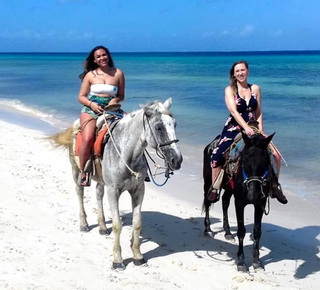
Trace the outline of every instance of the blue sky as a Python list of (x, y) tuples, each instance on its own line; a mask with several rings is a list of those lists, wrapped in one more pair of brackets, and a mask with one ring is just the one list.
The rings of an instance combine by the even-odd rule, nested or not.
[(239, 51), (262, 50), (320, 50), (320, 23), (319, 19), (320, 5), (320, 0), (161, 0), (8, 0), (0, 0), (0, 52), (87, 52), (96, 45), (101, 44), (107, 46), (111, 52), (184, 51)]

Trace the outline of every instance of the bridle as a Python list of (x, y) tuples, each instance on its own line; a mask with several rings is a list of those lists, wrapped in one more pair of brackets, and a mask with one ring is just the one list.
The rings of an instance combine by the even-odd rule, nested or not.
[(169, 146), (174, 143), (178, 143), (179, 141), (179, 139), (170, 140), (162, 143), (160, 143), (153, 129), (150, 124), (149, 119), (144, 113), (143, 117), (144, 129), (145, 127), (145, 118), (147, 121), (147, 123), (152, 136), (156, 144), (155, 151), (156, 149), (156, 155), (157, 153), (158, 157), (164, 160), (166, 164), (166, 167), (172, 171), (172, 167), (171, 169), (169, 163), (167, 160), (165, 155), (162, 150), (163, 147), (168, 146)]
[[(173, 171), (170, 167), (169, 163), (166, 159), (166, 157), (163, 152), (161, 148), (167, 146), (171, 145), (171, 144), (179, 142), (179, 140), (177, 139), (171, 140), (161, 143), (158, 140), (156, 136), (153, 131), (148, 118), (144, 112), (143, 115), (143, 127), (145, 131), (145, 119), (147, 120), (148, 126), (153, 137), (157, 145), (156, 146), (156, 153), (158, 157), (164, 160), (166, 165), (165, 169), (165, 175), (166, 179), (164, 183), (160, 185), (155, 182), (153, 177), (149, 166), (147, 160), (146, 161), (149, 171), (151, 177), (154, 183), (159, 186), (163, 186), (167, 181), (170, 177), (170, 175), (173, 175)], [(104, 113), (104, 118), (105, 124), (108, 130), (110, 138), (121, 160), (125, 165), (132, 175), (134, 175), (137, 179), (141, 178), (141, 174), (142, 173), (133, 171), (129, 166), (123, 159), (121, 154), (119, 150), (116, 145), (112, 135), (112, 133), (109, 129), (109, 127)], [(161, 168), (163, 168), (157, 164), (156, 164), (147, 151), (148, 150), (145, 150), (149, 157), (153, 162), (157, 170)], [(109, 113), (115, 116), (116, 115), (113, 111)], [(146, 159), (145, 155), (144, 158)]]
[[(248, 188), (250, 183), (254, 181), (259, 182), (261, 185), (261, 190), (262, 188), (262, 187), (266, 186), (267, 182), (267, 177), (269, 172), (268, 168), (265, 172), (263, 176), (253, 176), (247, 177), (246, 173), (245, 172), (243, 166), (242, 168), (242, 173), (244, 180), (243, 182), (246, 186), (248, 190)], [(265, 195), (262, 189), (262, 198), (266, 197), (265, 196)]]
[[(249, 189), (249, 184), (252, 182), (259, 182), (262, 196), (261, 199), (264, 198), (266, 198), (266, 196), (263, 190), (263, 186), (264, 188), (267, 184), (268, 179), (269, 169), (267, 169), (263, 175), (264, 176), (252, 176), (248, 177), (246, 174), (244, 169), (242, 165), (242, 173), (244, 181), (243, 182), (246, 186), (248, 191)], [(268, 215), (270, 211), (270, 197), (267, 199), (268, 203), (268, 208), (266, 211), (264, 207), (263, 209), (265, 214)]]
[[(170, 164), (166, 158), (165, 154), (163, 153), (162, 148), (166, 146), (169, 146), (174, 143), (178, 143), (180, 141), (177, 139), (171, 140), (161, 143), (159, 141), (153, 129), (150, 124), (149, 119), (144, 112), (143, 117), (143, 125), (145, 130), (145, 118), (147, 121), (148, 127), (153, 138), (156, 144), (155, 150), (158, 157), (164, 160), (165, 164), (166, 167), (162, 167), (155, 162), (150, 155), (146, 149), (145, 151), (146, 153), (149, 158), (153, 163), (155, 167), (155, 172), (153, 175), (152, 173), (148, 163), (146, 157), (145, 158), (149, 172), (149, 176), (150, 176), (154, 184), (158, 186), (162, 186), (166, 184), (166, 183), (170, 177), (170, 175), (173, 175), (173, 171), (171, 167), (170, 168)], [(165, 169), (165, 170), (164, 174), (166, 178), (164, 182), (162, 184), (158, 184), (153, 177), (157, 175), (158, 168), (159, 169)]]

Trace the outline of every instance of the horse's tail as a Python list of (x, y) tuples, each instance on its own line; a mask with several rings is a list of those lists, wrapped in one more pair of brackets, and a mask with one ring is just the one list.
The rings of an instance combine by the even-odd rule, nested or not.
[(69, 127), (64, 131), (60, 132), (46, 138), (47, 139), (49, 140), (52, 145), (56, 148), (60, 148), (61, 147), (67, 149), (68, 149), (73, 145), (74, 131), (74, 127)]

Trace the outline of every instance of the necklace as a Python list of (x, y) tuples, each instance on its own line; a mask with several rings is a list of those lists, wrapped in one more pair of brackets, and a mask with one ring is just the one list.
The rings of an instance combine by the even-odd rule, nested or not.
[(96, 70), (97, 75), (102, 76), (104, 75), (104, 73), (105, 72), (101, 71), (102, 73), (99, 73), (97, 69)]

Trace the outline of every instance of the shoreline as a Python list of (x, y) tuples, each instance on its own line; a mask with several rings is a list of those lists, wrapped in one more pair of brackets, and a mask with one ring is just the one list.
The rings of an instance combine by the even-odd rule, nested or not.
[[(284, 206), (272, 199), (271, 204), (271, 213), (263, 218), (260, 256), (265, 266), (265, 272), (253, 272), (252, 265), (250, 232), (252, 228), (252, 206), (246, 209), (246, 229), (245, 248), (246, 260), (251, 269), (249, 274), (237, 272), (235, 263), (237, 244), (225, 241), (222, 228), (221, 201), (212, 208), (210, 214), (215, 237), (211, 239), (203, 236), (203, 217), (201, 213), (202, 191), (201, 182), (192, 180), (189, 173), (176, 172), (165, 187), (157, 188), (151, 183), (147, 184), (145, 198), (142, 207), (142, 217), (141, 250), (148, 262), (144, 267), (134, 267), (131, 261), (130, 239), (131, 233), (131, 204), (129, 196), (126, 192), (121, 196), (120, 205), (123, 227), (121, 238), (123, 256), (128, 267), (124, 272), (111, 271), (113, 235), (104, 237), (98, 234), (94, 185), (85, 192), (85, 205), (89, 223), (92, 229), (89, 233), (79, 233), (78, 204), (71, 173), (71, 168), (66, 151), (54, 150), (49, 143), (40, 140), (44, 135), (38, 130), (29, 129), (0, 120), (0, 127), (3, 137), (0, 142), (5, 168), (0, 177), (1, 198), (0, 213), (0, 289), (133, 289), (240, 289), (315, 289), (320, 281), (320, 257), (319, 253), (320, 235), (320, 226), (317, 212), (311, 211), (308, 204), (298, 199), (289, 197), (289, 204)], [(237, 231), (233, 203), (230, 207), (230, 224), (233, 235)], [(104, 201), (107, 226), (111, 228), (110, 212), (106, 196)]]
[[(194, 195), (187, 195), (186, 200), (190, 203), (202, 202), (203, 193), (202, 166), (202, 153), (203, 149), (200, 145), (180, 143), (180, 148), (184, 158), (181, 169), (175, 173), (167, 182), (166, 186), (171, 186), (176, 197), (184, 201), (185, 197), (179, 195), (179, 188), (176, 188), (175, 184), (182, 182), (188, 181), (188, 189), (194, 192)], [(54, 134), (65, 129), (66, 128), (60, 128), (29, 113), (21, 111), (17, 111), (7, 105), (0, 109), (0, 121), (19, 126), (19, 127), (28, 129), (38, 131), (45, 135)], [(316, 199), (313, 195), (309, 195), (306, 189), (308, 181), (306, 180), (300, 180), (285, 172), (287, 170), (283, 163), (281, 172), (280, 181), (284, 190), (290, 201), (292, 199), (295, 201), (307, 203), (306, 204), (315, 211), (320, 210), (320, 200)], [(161, 184), (164, 180), (161, 175), (156, 181), (157, 183)], [(178, 183), (170, 184), (172, 179), (177, 179), (182, 180)], [(148, 152), (155, 158), (154, 150), (152, 149)], [(278, 203), (275, 199), (273, 203)], [(64, 123), (62, 124), (68, 126), (68, 124)], [(72, 124), (70, 121), (70, 127)]]

